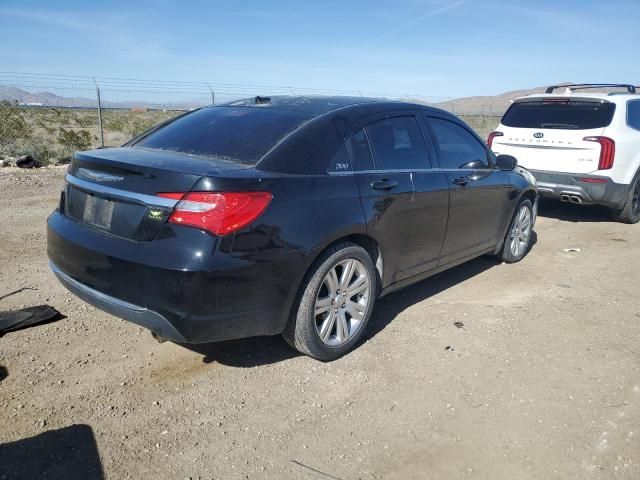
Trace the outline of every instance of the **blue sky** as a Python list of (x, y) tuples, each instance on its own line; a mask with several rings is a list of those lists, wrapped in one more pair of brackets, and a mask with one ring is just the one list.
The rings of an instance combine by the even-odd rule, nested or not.
[(416, 94), (426, 96), (451, 96), (486, 95), (563, 81), (590, 82), (640, 82), (640, 1), (548, 1), (526, 2), (487, 0), (299, 1), (172, 1), (168, 0), (118, 1), (58, 1), (0, 0), (0, 71), (10, 71), (266, 85), (291, 85), (300, 87)]

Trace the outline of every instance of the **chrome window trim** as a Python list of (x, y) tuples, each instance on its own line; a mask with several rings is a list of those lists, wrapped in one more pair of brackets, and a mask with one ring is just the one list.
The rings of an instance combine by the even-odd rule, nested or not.
[(82, 190), (107, 195), (107, 196), (119, 198), (124, 200), (133, 201), (147, 205), (151, 205), (172, 208), (178, 203), (178, 200), (151, 195), (123, 190), (83, 180), (68, 174), (64, 177), (68, 183)]
[(455, 169), (433, 168), (427, 169), (400, 169), (396, 170), (392, 169), (388, 170), (362, 170), (356, 171), (334, 172), (328, 172), (328, 175), (339, 176), (366, 174), (377, 174), (414, 173), (435, 172), (439, 173), (456, 172), (495, 172), (496, 168), (470, 169)]

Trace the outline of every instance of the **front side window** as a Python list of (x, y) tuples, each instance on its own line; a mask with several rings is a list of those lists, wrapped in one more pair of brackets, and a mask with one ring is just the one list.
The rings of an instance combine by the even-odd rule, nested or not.
[(469, 132), (464, 128), (450, 121), (433, 117), (427, 117), (427, 120), (432, 130), (440, 164), (440, 168), (447, 169), (483, 169), (490, 168), (487, 150), (483, 144)]
[(635, 129), (640, 130), (640, 100), (636, 100), (628, 102), (627, 122), (629, 126)]
[(369, 124), (366, 128), (374, 156), (376, 170), (419, 169), (430, 168), (426, 143), (416, 119), (412, 116), (386, 118)]

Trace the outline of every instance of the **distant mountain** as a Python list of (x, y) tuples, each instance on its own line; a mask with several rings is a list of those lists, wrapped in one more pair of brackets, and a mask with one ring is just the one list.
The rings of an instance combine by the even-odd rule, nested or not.
[[(460, 98), (433, 104), (429, 104), (458, 114), (481, 115), (492, 115), (499, 116), (503, 114), (514, 99), (523, 96), (533, 93), (543, 93), (547, 87), (540, 87), (511, 91), (492, 96), (476, 96)], [(91, 97), (67, 97), (45, 91), (39, 92), (28, 92), (19, 88), (0, 85), (0, 100), (6, 100), (23, 104), (40, 104), (50, 106), (54, 106), (78, 108), (95, 108), (97, 104), (96, 99)], [(172, 109), (178, 110), (195, 108), (207, 104), (209, 100), (206, 95), (200, 100), (193, 99), (181, 101), (158, 102), (139, 100), (120, 101), (116, 102), (103, 100), (101, 105), (105, 108), (127, 108)], [(426, 103), (422, 99), (406, 98), (405, 100), (420, 103)], [(171, 94), (168, 92), (163, 95), (170, 99)], [(572, 82), (563, 82), (558, 85), (568, 84)]]
[(31, 93), (16, 87), (6, 86), (0, 85), (0, 100), (5, 100), (13, 103), (16, 102), (22, 104), (40, 104), (54, 106), (81, 107), (96, 107), (96, 100), (82, 97), (63, 97), (50, 92), (37, 92)]
[[(492, 96), (480, 96), (466, 97), (438, 103), (434, 106), (456, 113), (473, 114), (489, 114), (502, 115), (506, 110), (514, 99), (534, 93), (544, 93), (548, 86), (526, 89), (510, 91), (500, 94)], [(555, 85), (563, 85), (573, 83), (571, 82), (562, 82)]]
[[(37, 105), (54, 106), (72, 108), (97, 108), (97, 98), (81, 97), (68, 97), (55, 94), (47, 91), (37, 92), (29, 92), (16, 87), (6, 86), (0, 85), (0, 101), (8, 101), (15, 103), (26, 105)], [(188, 100), (181, 102), (158, 102), (135, 100), (114, 102), (103, 100), (101, 103), (103, 108), (128, 108), (171, 109), (188, 109), (201, 106), (206, 103), (207, 98), (203, 101), (193, 100)]]

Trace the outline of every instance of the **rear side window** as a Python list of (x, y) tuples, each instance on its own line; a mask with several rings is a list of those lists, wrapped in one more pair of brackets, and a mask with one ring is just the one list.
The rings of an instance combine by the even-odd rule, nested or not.
[(431, 117), (425, 117), (433, 133), (441, 169), (459, 169), (464, 168), (483, 169), (490, 168), (487, 150), (483, 144), (467, 130), (453, 122), (447, 120)]
[(560, 100), (551, 100), (514, 103), (505, 114), (502, 120), (502, 124), (509, 127), (543, 129), (566, 129), (575, 130), (601, 128), (607, 127), (611, 123), (615, 109), (615, 104), (608, 102), (597, 102)]
[(244, 164), (255, 165), (275, 144), (310, 118), (309, 116), (292, 112), (266, 108), (230, 107), (208, 107), (183, 116), (151, 133), (133, 146), (157, 149), (168, 150), (197, 155), (220, 158)]
[(394, 117), (374, 122), (366, 127), (373, 151), (376, 169), (381, 170), (406, 169), (424, 169), (429, 167), (428, 153), (424, 137), (415, 117), (410, 116)]
[(352, 169), (345, 142), (342, 142), (339, 147), (331, 161), (327, 171), (337, 173), (349, 171)]
[(367, 137), (363, 129), (360, 129), (349, 138), (349, 148), (351, 153), (351, 157), (353, 161), (353, 170), (360, 171), (369, 170), (373, 170), (373, 161), (369, 144)]
[(640, 130), (640, 100), (636, 100), (628, 103), (627, 122), (629, 126), (635, 129)]

